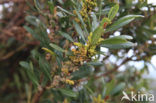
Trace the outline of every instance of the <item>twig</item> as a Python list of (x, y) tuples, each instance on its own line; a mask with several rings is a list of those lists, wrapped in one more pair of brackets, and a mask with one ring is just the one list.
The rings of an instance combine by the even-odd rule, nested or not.
[[(99, 78), (107, 76), (113, 73), (114, 72), (116, 72), (119, 68), (120, 67), (124, 64), (128, 62), (130, 59), (131, 61), (131, 58), (127, 58), (124, 60), (123, 61), (120, 65), (116, 66), (115, 67), (115, 68), (107, 72), (100, 75), (94, 77), (94, 79), (99, 79)], [(84, 79), (80, 80), (81, 82), (84, 81), (90, 80), (90, 78), (86, 78), (88, 79)]]
[(27, 44), (23, 44), (23, 45), (13, 51), (10, 52), (2, 57), (0, 60), (1, 61), (5, 60), (9, 58), (15, 54), (17, 52), (23, 49), (27, 46)]
[(32, 100), (32, 103), (38, 103), (40, 99), (40, 98), (44, 92), (45, 90), (45, 88), (40, 88), (40, 90), (38, 90), (38, 91), (34, 96)]
[(127, 58), (124, 60), (123, 61), (119, 66), (117, 66), (113, 69), (107, 72), (100, 75), (93, 77), (96, 79), (106, 76), (113, 73), (114, 72), (116, 72), (119, 68), (120, 67), (124, 64), (128, 62), (130, 59), (131, 61), (131, 58)]

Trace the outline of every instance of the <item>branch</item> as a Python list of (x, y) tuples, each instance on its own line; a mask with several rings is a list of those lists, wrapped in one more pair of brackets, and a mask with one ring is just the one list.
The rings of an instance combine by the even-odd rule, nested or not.
[(131, 61), (131, 58), (127, 58), (124, 60), (123, 61), (119, 66), (117, 66), (113, 69), (107, 72), (100, 75), (93, 77), (96, 79), (106, 76), (113, 73), (114, 72), (116, 72), (119, 68), (120, 67), (124, 64), (128, 62), (130, 59)]
[[(99, 79), (99, 78), (107, 76), (113, 73), (114, 72), (116, 72), (119, 68), (120, 67), (124, 64), (128, 62), (130, 59), (131, 61), (131, 58), (127, 58), (124, 60), (123, 61), (120, 65), (116, 66), (115, 67), (115, 68), (107, 72), (100, 75), (94, 77), (94, 79)], [(90, 78), (86, 78), (88, 79), (84, 79), (80, 80), (80, 82), (90, 80)]]
[(39, 87), (39, 89), (37, 93), (36, 92), (32, 100), (32, 103), (38, 103), (40, 99), (40, 98), (44, 92), (45, 90), (45, 88)]
[(20, 51), (24, 49), (27, 45), (28, 44), (23, 44), (23, 45), (19, 47), (13, 51), (12, 51), (0, 58), (0, 61), (6, 60), (7, 59), (14, 55), (15, 53)]

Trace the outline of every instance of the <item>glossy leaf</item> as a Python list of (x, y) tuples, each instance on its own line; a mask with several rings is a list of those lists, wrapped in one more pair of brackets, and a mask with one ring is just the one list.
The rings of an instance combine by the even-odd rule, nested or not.
[(139, 17), (144, 17), (141, 15), (128, 15), (126, 16), (125, 16), (121, 18), (112, 24), (112, 25), (107, 28), (106, 32), (108, 32), (116, 30), (120, 28), (125, 25), (126, 25), (131, 22), (136, 18)]
[(133, 47), (135, 45), (131, 42), (124, 42), (126, 43), (114, 44), (103, 44), (100, 46), (105, 47), (111, 49), (120, 49)]
[(107, 39), (105, 39), (105, 40), (101, 42), (101, 46), (111, 49), (117, 49), (128, 48), (134, 46), (134, 44), (130, 42), (129, 42), (125, 39), (133, 39), (131, 38), (133, 37), (124, 35), (122, 36), (118, 36)]

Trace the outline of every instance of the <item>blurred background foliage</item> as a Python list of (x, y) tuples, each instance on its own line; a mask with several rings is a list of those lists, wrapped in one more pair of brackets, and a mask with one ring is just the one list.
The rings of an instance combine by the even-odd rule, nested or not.
[[(0, 14), (0, 80), (0, 103), (120, 103), (123, 95), (122, 91), (129, 93), (133, 90), (136, 94), (138, 91), (147, 92), (153, 92), (149, 86), (151, 80), (143, 77), (145, 73), (149, 73), (149, 65), (154, 65), (151, 63), (151, 59), (156, 53), (156, 12), (155, 5), (148, 3), (148, 0), (1, 0), (0, 5), (1, 9)], [(142, 67), (138, 69), (133, 63), (137, 61), (143, 61)], [(90, 47), (86, 54), (84, 54), (87, 47), (88, 44)], [(68, 69), (68, 74), (65, 74), (66, 68)], [(80, 58), (83, 54), (85, 57)], [(127, 103), (127, 101), (123, 101), (123, 103)], [(118, 9), (118, 5), (115, 4), (119, 4), (119, 11)]]

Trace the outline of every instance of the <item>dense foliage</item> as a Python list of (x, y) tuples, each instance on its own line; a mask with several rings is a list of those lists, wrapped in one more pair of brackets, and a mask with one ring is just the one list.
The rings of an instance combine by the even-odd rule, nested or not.
[[(77, 103), (120, 103), (123, 95), (122, 91), (129, 93), (133, 91), (138, 94), (138, 91), (145, 92), (149, 92), (148, 81), (141, 76), (149, 70), (148, 65), (151, 64), (151, 58), (156, 52), (156, 41), (153, 35), (156, 34), (156, 21), (155, 6), (147, 3), (147, 0), (139, 0), (138, 2), (131, 0), (119, 0), (119, 3), (115, 0), (46, 0), (48, 1), (40, 0), (34, 0), (34, 2), (27, 0), (25, 5), (24, 14), (17, 19), (17, 16), (11, 26), (9, 26), (4, 22), (0, 22), (0, 28), (2, 35), (8, 35), (7, 29), (15, 24), (13, 30), (8, 32), (23, 35), (25, 36), (13, 36), (6, 39), (0, 44), (0, 49), (2, 49), (0, 56), (2, 56), (0, 65), (2, 68), (0, 71), (1, 77), (4, 78), (0, 82), (2, 94), (0, 94), (0, 103)], [(141, 69), (137, 69), (136, 66), (130, 65), (130, 62), (134, 62), (137, 61), (144, 61), (144, 65)], [(15, 8), (21, 4), (15, 2), (11, 4), (12, 10), (12, 16), (13, 16)], [(6, 20), (5, 16), (8, 8), (5, 8), (3, 14), (2, 21)], [(17, 25), (16, 21), (21, 18), (25, 18), (21, 24)], [(4, 74), (5, 68), (7, 68), (7, 73)], [(0, 39), (6, 37), (0, 35)], [(119, 70), (122, 66), (125, 70)], [(13, 50), (14, 47), (18, 49)], [(122, 101), (126, 103), (128, 101)], [(9, 52), (7, 56), (7, 51)]]

